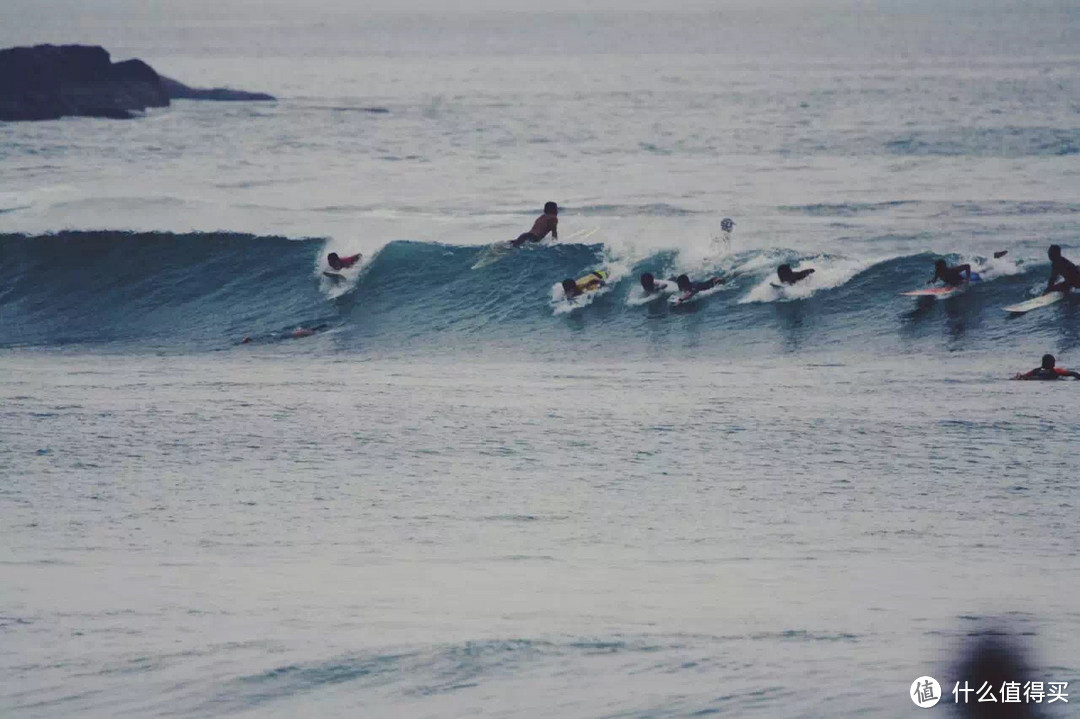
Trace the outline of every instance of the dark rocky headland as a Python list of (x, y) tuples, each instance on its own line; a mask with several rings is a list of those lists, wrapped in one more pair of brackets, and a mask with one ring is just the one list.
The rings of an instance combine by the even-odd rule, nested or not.
[(0, 50), (0, 121), (48, 120), (68, 116), (82, 116), (127, 119), (152, 107), (166, 107), (174, 99), (230, 101), (273, 101), (274, 96), (222, 88), (196, 89), (160, 75), (146, 63), (136, 58), (113, 64), (107, 51), (99, 46), (66, 45), (62, 46), (40, 45)]

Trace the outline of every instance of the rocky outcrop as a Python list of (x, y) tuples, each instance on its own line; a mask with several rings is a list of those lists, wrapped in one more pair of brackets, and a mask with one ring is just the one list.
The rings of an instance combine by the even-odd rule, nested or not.
[(168, 77), (161, 76), (161, 82), (170, 99), (185, 99), (219, 101), (275, 101), (275, 97), (265, 93), (250, 92), (225, 88), (219, 88), (205, 89), (193, 88)]
[(60, 46), (41, 45), (0, 50), (0, 121), (48, 120), (68, 116), (83, 116), (127, 119), (152, 107), (166, 107), (173, 98), (221, 100), (274, 100), (270, 95), (222, 89), (198, 90), (160, 76), (148, 65), (137, 58), (113, 64), (107, 51), (100, 47), (72, 45)]

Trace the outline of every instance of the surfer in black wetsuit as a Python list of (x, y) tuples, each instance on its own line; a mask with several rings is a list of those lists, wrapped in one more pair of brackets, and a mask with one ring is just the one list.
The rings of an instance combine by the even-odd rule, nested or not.
[(782, 264), (777, 269), (777, 274), (780, 281), (785, 284), (792, 285), (806, 278), (815, 272), (814, 268), (809, 268), (796, 272), (787, 264)]
[(550, 201), (544, 204), (544, 213), (535, 220), (531, 230), (518, 236), (515, 240), (510, 241), (511, 246), (518, 247), (527, 242), (536, 243), (544, 239), (550, 231), (553, 240), (558, 240), (557, 226), (558, 220), (558, 207), (556, 203)]
[(1020, 380), (1056, 380), (1068, 377), (1075, 379), (1080, 379), (1080, 373), (1062, 368), (1055, 367), (1056, 361), (1054, 356), (1050, 354), (1045, 354), (1042, 359), (1041, 366), (1026, 373), (1017, 373), (1014, 378)]
[(681, 292), (692, 295), (705, 290), (711, 289), (725, 282), (724, 278), (717, 276), (713, 277), (701, 282), (690, 281), (688, 275), (684, 274), (676, 277), (676, 284)]
[(972, 280), (972, 273), (970, 264), (961, 264), (950, 268), (944, 259), (938, 259), (935, 263), (935, 275), (925, 284), (931, 284), (939, 280), (949, 287), (957, 287)]
[[(1048, 250), (1048, 255), (1051, 261), (1051, 272), (1045, 294), (1055, 291), (1066, 292), (1072, 288), (1080, 289), (1080, 271), (1075, 264), (1062, 256), (1060, 246), (1055, 244), (1050, 246)], [(1062, 277), (1062, 282), (1055, 284), (1057, 277)]]

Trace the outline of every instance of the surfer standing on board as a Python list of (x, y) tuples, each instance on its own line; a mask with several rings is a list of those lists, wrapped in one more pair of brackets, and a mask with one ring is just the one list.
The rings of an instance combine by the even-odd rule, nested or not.
[(531, 230), (520, 235), (509, 243), (516, 248), (527, 242), (537, 243), (544, 239), (550, 231), (553, 240), (558, 240), (557, 226), (558, 220), (558, 207), (555, 202), (550, 201), (544, 204), (543, 214), (535, 220)]
[[(1072, 288), (1080, 289), (1080, 271), (1075, 264), (1062, 256), (1060, 246), (1055, 244), (1048, 248), (1048, 255), (1051, 261), (1051, 269), (1049, 281), (1044, 294), (1056, 291), (1065, 292)], [(1062, 282), (1055, 284), (1057, 277), (1062, 277)]]
[(1080, 373), (1062, 368), (1055, 367), (1056, 361), (1054, 356), (1050, 354), (1046, 354), (1042, 358), (1041, 366), (1026, 373), (1017, 373), (1014, 378), (1018, 380), (1056, 380), (1068, 377), (1075, 379), (1080, 379)]
[(949, 267), (944, 259), (938, 259), (935, 263), (935, 275), (925, 284), (932, 284), (940, 279), (946, 286), (953, 287), (957, 287), (980, 277), (976, 274), (973, 275), (970, 264), (963, 264), (952, 267)]

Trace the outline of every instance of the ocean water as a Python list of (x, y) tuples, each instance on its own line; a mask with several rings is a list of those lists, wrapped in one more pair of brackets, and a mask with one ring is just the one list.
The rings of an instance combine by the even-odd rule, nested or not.
[[(0, 717), (466, 717), (911, 716), (910, 682), (927, 673), (941, 681), (947, 715), (962, 656), (984, 637), (1007, 635), (1027, 660), (1028, 680), (1074, 682), (1080, 673), (1076, 386), (1007, 381), (1051, 351), (1063, 366), (1080, 366), (1080, 303), (1073, 299), (1017, 318), (1000, 310), (1045, 286), (1049, 243), (1080, 259), (1080, 11), (1070, 2), (753, 3), (532, 8), (479, 2), (436, 12), (417, 3), (358, 9), (341, 4), (9, 2), (0, 44), (95, 42), (195, 86), (225, 85), (277, 94), (272, 104), (177, 103), (129, 122), (82, 119), (0, 126)], [(726, 288), (681, 308), (640, 297), (637, 275), (729, 275)], [(476, 270), (488, 244), (526, 231), (546, 200), (560, 202), (560, 243), (522, 249)], [(898, 293), (923, 286), (937, 257), (975, 265), (984, 281), (945, 301), (915, 301)], [(559, 297), (558, 282), (600, 267), (612, 276), (607, 288), (571, 306)], [(778, 293), (770, 283), (780, 262), (818, 270), (805, 285)], [(340, 283), (322, 275), (326, 252), (365, 254)], [(1068, 704), (1041, 706), (1044, 716), (1070, 716)]]

